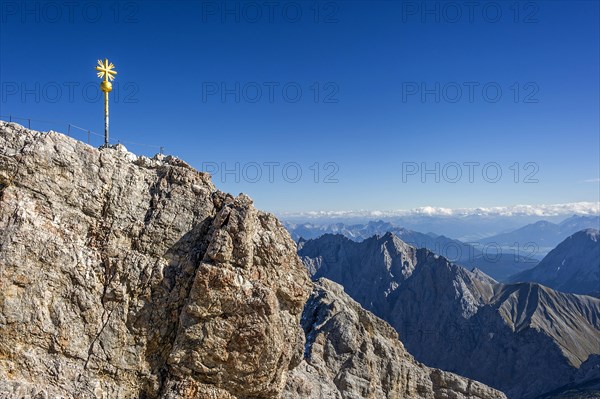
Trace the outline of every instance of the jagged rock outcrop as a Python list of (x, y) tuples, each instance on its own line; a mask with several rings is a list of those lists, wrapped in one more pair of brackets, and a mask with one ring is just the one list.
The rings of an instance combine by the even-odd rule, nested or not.
[(537, 266), (509, 278), (509, 282), (536, 282), (560, 291), (581, 294), (600, 294), (600, 232), (596, 229), (584, 229), (568, 237), (547, 255)]
[[(418, 360), (430, 366), (454, 372), (487, 384), (504, 392), (511, 398), (532, 398), (567, 385), (579, 379), (581, 365), (600, 352), (600, 299), (592, 297), (561, 293), (540, 285), (528, 283), (506, 285), (498, 283), (478, 270), (469, 271), (425, 249), (417, 249), (408, 245), (392, 234), (387, 234), (356, 243), (342, 236), (327, 235), (304, 243), (299, 253), (314, 278), (326, 277), (342, 284), (348, 294), (366, 308), (390, 323), (398, 332), (407, 350)], [(593, 373), (597, 368), (583, 379), (595, 378)]]
[(295, 253), (297, 247), (274, 216), (257, 211), (243, 194), (236, 198), (216, 190), (207, 174), (200, 173), (173, 157), (139, 158), (119, 147), (99, 150), (59, 134), (29, 131), (18, 125), (0, 122), (0, 398), (45, 397), (84, 398), (277, 398), (285, 384), (288, 371), (301, 361), (304, 339), (298, 320), (311, 289), (308, 274)]
[(253, 399), (300, 398), (461, 398), (502, 399), (503, 395), (478, 383), (415, 363), (403, 348), (393, 329), (346, 297), (338, 285), (320, 282), (304, 314), (321, 324), (311, 329), (303, 320), (309, 339), (307, 347), (300, 316), (313, 287), (309, 275), (296, 253), (296, 246), (276, 217), (256, 210), (247, 196), (233, 197), (216, 190), (207, 175), (172, 157), (139, 158), (119, 146), (99, 150), (59, 134), (35, 132), (15, 124), (0, 122), (0, 399), (35, 398)]
[(504, 394), (477, 382), (443, 371), (429, 368), (418, 362), (405, 350), (395, 330), (387, 323), (365, 310), (345, 293), (342, 286), (325, 279), (320, 279), (315, 284), (315, 288), (304, 310), (302, 322), (307, 338), (304, 362), (292, 371), (283, 399), (305, 398), (310, 399), (357, 399), (366, 398), (389, 399), (412, 398), (443, 399), (447, 398), (462, 399), (505, 398)]

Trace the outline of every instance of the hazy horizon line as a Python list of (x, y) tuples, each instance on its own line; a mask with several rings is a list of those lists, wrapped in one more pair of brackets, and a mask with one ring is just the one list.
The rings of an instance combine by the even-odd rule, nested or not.
[(342, 217), (349, 218), (361, 218), (427, 216), (450, 217), (489, 216), (508, 217), (527, 216), (551, 217), (568, 215), (591, 216), (600, 215), (600, 202), (582, 202), (555, 204), (524, 204), (504, 206), (488, 207), (453, 208), (426, 206), (408, 209), (384, 210), (324, 210), (297, 212), (276, 212), (277, 215), (283, 218), (338, 218)]

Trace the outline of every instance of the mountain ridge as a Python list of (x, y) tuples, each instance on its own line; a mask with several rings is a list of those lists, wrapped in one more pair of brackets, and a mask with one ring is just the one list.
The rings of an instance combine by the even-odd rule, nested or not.
[(526, 225), (518, 229), (489, 237), (483, 238), (479, 241), (482, 243), (494, 243), (503, 246), (510, 246), (517, 242), (522, 246), (529, 242), (535, 244), (540, 251), (541, 254), (546, 255), (551, 250), (567, 238), (578, 231), (590, 228), (600, 229), (600, 216), (582, 216), (574, 215), (558, 223), (554, 223), (544, 220)]
[[(42, 133), (0, 120), (0, 397), (10, 399), (29, 397), (93, 398), (230, 399), (273, 399), (294, 394), (293, 387), (317, 394), (321, 386), (329, 386), (334, 364), (327, 362), (318, 374), (305, 373), (305, 335), (300, 318), (314, 287), (287, 231), (273, 215), (256, 210), (250, 198), (242, 194), (235, 197), (217, 190), (206, 173), (198, 172), (176, 157), (138, 157), (119, 146), (97, 149), (55, 132)], [(369, 362), (402, 365), (403, 372), (419, 374), (422, 388), (413, 397), (422, 399), (467, 398), (466, 385), (477, 386), (480, 399), (505, 399), (498, 391), (456, 375), (426, 368), (413, 361), (397, 339), (386, 343), (399, 358), (384, 359), (373, 351), (356, 348), (356, 358), (369, 360), (351, 367), (355, 373), (370, 373)], [(327, 333), (340, 335), (352, 328), (359, 334), (364, 327), (361, 321), (375, 319), (367, 310), (341, 307), (345, 314), (361, 314), (362, 320), (341, 319)], [(403, 376), (393, 374), (399, 391), (412, 389)], [(340, 399), (355, 399), (361, 390), (347, 387)]]
[(596, 229), (585, 229), (571, 235), (564, 240), (533, 268), (509, 277), (508, 282), (531, 281), (546, 285), (556, 290), (580, 294), (587, 294), (600, 293), (600, 232)]
[[(363, 398), (397, 399), (406, 397), (415, 398), (433, 392), (432, 399), (463, 397), (474, 399), (489, 397), (497, 399), (506, 398), (503, 394), (472, 380), (461, 380), (451, 373), (429, 368), (417, 361), (416, 366), (408, 369), (407, 365), (415, 362), (399, 340), (397, 332), (387, 323), (365, 310), (345, 293), (342, 286), (326, 279), (319, 279), (303, 312), (302, 322), (307, 338), (304, 363), (294, 371), (288, 383), (287, 396), (283, 399)], [(308, 390), (300, 380), (310, 380), (316, 377), (321, 381)]]
[(561, 293), (534, 283), (507, 285), (498, 283), (478, 270), (470, 271), (426, 249), (416, 249), (403, 243), (392, 247), (391, 244), (401, 242), (399, 238), (374, 237), (365, 244), (330, 236), (304, 242), (299, 251), (299, 255), (314, 279), (322, 277), (329, 278), (344, 286), (350, 296), (395, 327), (409, 352), (427, 365), (458, 373), (483, 382), (505, 392), (512, 398), (533, 398), (569, 383), (589, 356), (600, 353), (600, 300), (592, 297)]
[[(531, 257), (529, 253), (523, 250), (524, 255), (518, 252), (513, 248), (501, 248), (496, 245), (488, 244), (481, 246), (477, 243), (467, 243), (441, 235), (430, 233), (426, 234), (400, 227), (396, 227), (390, 223), (380, 221), (378, 222), (370, 222), (366, 225), (357, 225), (349, 226), (342, 224), (338, 224), (314, 231), (309, 231), (310, 235), (316, 238), (323, 235), (332, 234), (340, 234), (354, 241), (360, 242), (375, 236), (383, 236), (387, 233), (392, 233), (407, 243), (418, 248), (426, 248), (470, 269), (477, 267), (495, 279), (502, 281), (512, 275), (530, 268), (537, 264), (538, 260)], [(285, 226), (300, 245), (307, 240), (299, 236), (300, 232), (290, 228), (289, 224)]]

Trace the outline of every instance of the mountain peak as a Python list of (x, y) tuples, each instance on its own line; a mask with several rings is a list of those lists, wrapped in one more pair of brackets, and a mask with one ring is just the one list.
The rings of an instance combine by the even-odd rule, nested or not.
[(596, 242), (597, 242), (600, 235), (600, 231), (597, 229), (591, 228), (587, 228), (589, 229), (582, 230), (583, 234), (584, 234), (590, 239)]
[(509, 282), (535, 281), (560, 291), (582, 294), (590, 294), (600, 292), (600, 266), (599, 262), (600, 256), (600, 232), (596, 229), (584, 229), (569, 236), (543, 258), (538, 265), (533, 268), (510, 277)]
[(198, 397), (275, 397), (281, 392), (289, 368), (293, 368), (301, 358), (303, 342), (299, 316), (311, 290), (308, 274), (296, 254), (296, 246), (282, 225), (272, 215), (258, 211), (246, 195), (233, 196), (216, 190), (208, 175), (173, 157), (138, 157), (121, 147), (98, 149), (55, 132), (40, 133), (12, 123), (0, 122), (0, 265), (0, 325), (1, 333), (0, 396), (13, 398), (25, 396), (86, 397), (101, 395), (157, 398), (164, 392), (183, 398), (185, 392), (195, 392)]
[[(512, 398), (532, 398), (569, 383), (584, 360), (591, 354), (600, 353), (600, 300), (591, 297), (564, 294), (535, 283), (500, 284), (479, 270), (469, 271), (426, 249), (419, 249), (405, 244), (392, 234), (370, 238), (360, 243), (350, 242), (334, 248), (324, 245), (313, 251), (300, 251), (303, 261), (314, 273), (313, 278), (326, 277), (342, 285), (346, 293), (363, 306), (394, 326), (407, 349), (416, 359), (434, 367), (455, 371), (504, 391)], [(537, 376), (532, 384), (531, 374)]]
[[(335, 397), (360, 397), (363, 391), (358, 375), (370, 375), (369, 397), (380, 397), (392, 380), (391, 394), (419, 399), (450, 395), (455, 398), (502, 399), (505, 395), (480, 383), (418, 364), (404, 349), (395, 330), (348, 298), (341, 286), (321, 281), (312, 286), (289, 235), (277, 218), (254, 208), (250, 198), (242, 194), (236, 197), (217, 191), (207, 175), (172, 157), (139, 158), (120, 147), (99, 150), (56, 133), (42, 133), (0, 122), (0, 287), (0, 398), (34, 397), (213, 398), (228, 399), (257, 398), (320, 398), (321, 388)], [(322, 237), (334, 249), (321, 257), (326, 263), (352, 256), (356, 243), (338, 234)], [(395, 248), (402, 241), (392, 238), (372, 248), (394, 273), (402, 273), (403, 263), (393, 262)], [(318, 347), (321, 342), (329, 342), (336, 356), (321, 357)], [(317, 310), (318, 325), (307, 324), (302, 316)], [(350, 353), (357, 363), (337, 363)], [(319, 243), (311, 240), (302, 243), (307, 249)]]

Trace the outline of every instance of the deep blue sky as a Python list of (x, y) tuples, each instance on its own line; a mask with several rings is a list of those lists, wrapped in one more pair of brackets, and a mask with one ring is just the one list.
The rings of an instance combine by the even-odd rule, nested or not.
[[(600, 196), (599, 81), (599, 1), (480, 1), (472, 10), (467, 2), (426, 2), (429, 13), (423, 13), (422, 2), (392, 1), (314, 1), (226, 2), (230, 13), (222, 14), (223, 1), (82, 1), (72, 9), (68, 1), (0, 1), (0, 115), (13, 115), (42, 120), (61, 121), (103, 132), (102, 100), (95, 98), (96, 79), (94, 68), (97, 59), (107, 57), (117, 66), (119, 91), (111, 97), (111, 133), (114, 140), (160, 145), (199, 169), (213, 170), (214, 163), (232, 169), (239, 163), (239, 183), (234, 174), (215, 173), (216, 186), (231, 193), (247, 192), (260, 208), (276, 212), (316, 210), (393, 209), (423, 206), (465, 207), (598, 201)], [(440, 183), (435, 183), (435, 175), (403, 177), (403, 167), (435, 168), (436, 161), (440, 166)], [(221, 84), (234, 91), (238, 82), (240, 102), (230, 92), (222, 100)], [(153, 154), (155, 148), (127, 145), (135, 153)], [(32, 122), (32, 127), (66, 131), (65, 127)], [(439, 103), (435, 93), (421, 97), (421, 85), (435, 92), (436, 81), (439, 85)], [(479, 162), (471, 183), (465, 162)], [(462, 177), (455, 184), (456, 163), (461, 165)], [(485, 180), (493, 180), (499, 167), (503, 176), (497, 184)], [(487, 177), (482, 177), (482, 166), (491, 162)], [(255, 183), (256, 164), (261, 165), (262, 175)], [(297, 183), (293, 182), (299, 165), (303, 175)], [(515, 162), (521, 171), (515, 184)], [(503, 94), (495, 103), (496, 89), (500, 88)], [(253, 103), (259, 86), (263, 95)], [(455, 102), (457, 85), (463, 93)], [(298, 87), (303, 95), (293, 102)], [(474, 87), (472, 102), (467, 85)], [(289, 162), (285, 179), (282, 168)], [(321, 173), (315, 177), (315, 162)]]

